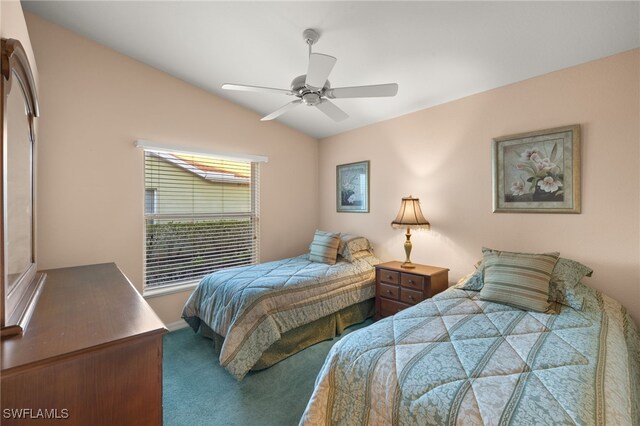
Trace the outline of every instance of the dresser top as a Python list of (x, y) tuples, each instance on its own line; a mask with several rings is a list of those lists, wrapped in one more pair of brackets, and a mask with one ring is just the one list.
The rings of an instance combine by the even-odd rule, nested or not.
[(138, 336), (167, 332), (164, 324), (114, 263), (100, 264), (42, 271), (47, 277), (32, 316), (22, 336), (15, 336), (2, 339), (2, 372), (58, 357), (65, 356), (101, 346), (109, 345)]
[(449, 271), (449, 269), (440, 267), (433, 266), (414, 263), (413, 262), (414, 268), (402, 268), (401, 266), (404, 262), (394, 261), (383, 263), (376, 265), (376, 268), (388, 269), (405, 273), (423, 275), (430, 276), (447, 272)]

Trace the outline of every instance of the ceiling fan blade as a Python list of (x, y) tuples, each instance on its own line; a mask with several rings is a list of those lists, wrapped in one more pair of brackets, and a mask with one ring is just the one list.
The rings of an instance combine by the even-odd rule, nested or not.
[(389, 84), (362, 86), (347, 87), (328, 89), (325, 95), (329, 98), (333, 99), (338, 98), (349, 98), (372, 97), (391, 97), (396, 95), (398, 91), (398, 84), (393, 83)]
[(324, 99), (321, 102), (315, 105), (320, 110), (335, 121), (338, 122), (342, 121), (349, 117), (346, 113), (334, 104), (328, 100)]
[(267, 121), (272, 120), (287, 112), (292, 109), (298, 105), (302, 103), (302, 100), (296, 100), (286, 104), (282, 107), (268, 115), (262, 118), (261, 121)]
[(264, 87), (244, 85), (232, 84), (223, 84), (221, 88), (226, 90), (247, 91), (253, 92), (274, 93), (282, 93), (288, 95), (294, 95), (290, 90)]
[(308, 88), (319, 90), (323, 88), (327, 80), (329, 75), (337, 60), (336, 58), (331, 56), (317, 53), (313, 53), (309, 55), (309, 63), (305, 83)]

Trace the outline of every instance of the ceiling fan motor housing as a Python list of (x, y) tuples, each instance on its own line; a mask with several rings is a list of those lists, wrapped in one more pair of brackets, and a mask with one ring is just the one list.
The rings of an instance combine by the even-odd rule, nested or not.
[[(307, 87), (305, 83), (306, 79), (306, 75), (300, 75), (293, 80), (290, 87), (294, 95), (302, 99), (305, 104), (310, 105), (314, 105), (319, 102), (321, 97), (324, 96), (325, 92), (330, 89), (330, 82), (327, 80), (324, 86), (321, 90), (314, 90)], [(315, 102), (313, 100), (317, 98)]]
[(302, 102), (308, 106), (312, 106), (316, 105), (321, 102), (321, 97), (316, 93), (308, 93), (302, 96)]

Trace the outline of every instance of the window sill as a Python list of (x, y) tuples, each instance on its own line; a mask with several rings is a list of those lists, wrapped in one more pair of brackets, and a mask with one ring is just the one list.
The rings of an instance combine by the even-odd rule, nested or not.
[(158, 297), (181, 292), (189, 291), (195, 288), (199, 282), (199, 280), (195, 280), (197, 281), (193, 281), (172, 285), (162, 286), (158, 288), (151, 288), (143, 290), (143, 297), (146, 299)]

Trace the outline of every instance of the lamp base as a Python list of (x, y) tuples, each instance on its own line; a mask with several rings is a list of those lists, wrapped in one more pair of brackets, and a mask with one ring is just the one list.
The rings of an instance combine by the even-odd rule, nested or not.
[(412, 244), (410, 240), (411, 235), (410, 233), (410, 229), (408, 226), (407, 229), (405, 236), (406, 236), (406, 240), (404, 244), (405, 254), (406, 254), (406, 258), (405, 262), (401, 264), (401, 267), (407, 269), (414, 269), (415, 265), (411, 262), (410, 258), (410, 254), (412, 249)]

